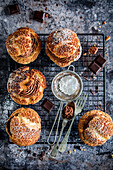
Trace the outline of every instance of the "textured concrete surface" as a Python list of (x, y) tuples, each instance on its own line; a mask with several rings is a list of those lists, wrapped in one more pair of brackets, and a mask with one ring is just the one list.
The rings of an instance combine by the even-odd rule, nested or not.
[[(6, 51), (5, 44), (6, 39), (8, 35), (12, 33), (18, 28), (23, 26), (27, 26), (31, 28), (38, 33), (49, 33), (53, 30), (59, 28), (66, 27), (71, 29), (78, 33), (84, 33), (101, 32), (105, 34), (105, 36), (111, 36), (111, 39), (105, 43), (106, 48), (105, 50), (106, 58), (108, 59), (108, 63), (106, 67), (107, 78), (106, 79), (106, 89), (107, 95), (106, 100), (106, 105), (107, 109), (106, 112), (112, 116), (113, 108), (113, 89), (112, 91), (113, 83), (113, 24), (113, 0), (91, 0), (87, 1), (83, 0), (79, 1), (75, 0), (66, 0), (68, 1), (60, 0), (42, 0), (38, 1), (28, 0), (18, 0), (19, 7), (20, 5), (21, 14), (9, 16), (7, 12), (7, 5), (14, 3), (18, 1), (0, 0), (0, 81), (0, 85), (1, 91), (0, 97), (1, 101), (0, 120), (0, 169), (24, 169), (33, 170), (37, 169), (44, 170), (60, 169), (70, 169), (74, 170), (79, 169), (84, 170), (82, 169), (100, 170), (113, 169), (113, 160), (110, 156), (113, 150), (113, 137), (103, 145), (98, 147), (89, 147), (84, 144), (80, 144), (81, 148), (85, 149), (85, 151), (78, 150), (77, 148), (75, 153), (73, 150), (75, 146), (70, 144), (68, 146), (67, 151), (71, 150), (73, 152), (70, 154), (66, 153), (58, 155), (57, 161), (49, 160), (48, 158), (51, 148), (47, 145), (35, 145), (27, 147), (19, 147), (14, 144), (9, 144), (7, 135), (5, 131), (5, 123), (8, 118), (8, 110), (16, 109), (15, 103), (13, 101), (9, 102), (7, 94), (7, 79), (8, 77), (7, 72), (8, 64), (6, 61), (7, 57), (9, 57)], [(32, 11), (36, 10), (43, 10), (51, 15), (50, 19), (45, 17), (43, 24), (32, 20), (31, 17)], [(106, 21), (107, 25), (102, 25), (102, 21)]]

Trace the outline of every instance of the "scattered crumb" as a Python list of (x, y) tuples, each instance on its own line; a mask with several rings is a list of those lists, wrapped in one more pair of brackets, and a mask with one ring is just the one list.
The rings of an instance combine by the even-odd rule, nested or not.
[(104, 39), (107, 41), (112, 37), (108, 36)]
[(89, 54), (93, 55), (97, 53), (98, 49), (97, 47), (93, 46), (94, 47), (90, 47), (89, 52)]
[(104, 55), (107, 56), (107, 54)]
[(98, 27), (101, 28), (101, 26)]
[(26, 21), (26, 23), (33, 23), (30, 21)]
[(90, 92), (94, 95), (95, 95), (94, 91), (91, 89), (90, 88)]
[(76, 149), (74, 149), (74, 152), (76, 152)]
[(104, 48), (107, 49), (107, 47)]
[(85, 149), (82, 150), (85, 151)]
[(71, 154), (71, 150), (69, 150), (68, 153)]
[(89, 80), (88, 77), (84, 76), (84, 79)]
[(103, 21), (102, 25), (105, 25), (106, 23), (107, 22)]
[(113, 159), (113, 154), (111, 156)]
[(48, 14), (46, 12), (45, 17), (48, 18)]
[(82, 54), (85, 56), (88, 54), (86, 53)]
[(97, 24), (100, 25), (100, 22)]
[(83, 151), (82, 147), (81, 150), (82, 151)]
[(102, 109), (102, 104), (97, 105), (100, 107), (98, 108), (102, 110), (103, 108)]
[(45, 10), (47, 11), (48, 9), (46, 6)]

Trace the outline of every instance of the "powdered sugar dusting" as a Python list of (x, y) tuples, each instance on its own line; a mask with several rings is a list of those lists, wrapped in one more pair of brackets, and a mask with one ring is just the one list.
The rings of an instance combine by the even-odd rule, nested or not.
[(71, 34), (72, 36), (72, 32), (68, 29), (64, 29), (60, 30), (56, 30), (53, 35), (53, 37), (54, 41), (51, 43), (57, 43), (62, 42), (68, 39), (69, 40), (71, 40), (72, 39)]

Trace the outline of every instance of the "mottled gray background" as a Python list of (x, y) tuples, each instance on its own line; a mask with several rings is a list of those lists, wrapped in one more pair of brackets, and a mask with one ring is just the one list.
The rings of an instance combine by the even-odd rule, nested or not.
[[(105, 34), (105, 36), (111, 36), (111, 39), (105, 43), (106, 48), (105, 51), (107, 60), (108, 58), (108, 63), (106, 67), (107, 78), (106, 79), (106, 86), (107, 98), (106, 105), (107, 109), (106, 112), (112, 116), (113, 108), (112, 101), (113, 103), (113, 56), (112, 58), (113, 52), (113, 0), (85, 0), (78, 1), (76, 0), (66, 0), (68, 1), (60, 0), (41, 0), (37, 1), (29, 0), (18, 0), (19, 5), (21, 10), (21, 14), (11, 16), (7, 14), (7, 10), (6, 6), (14, 3), (18, 1), (0, 0), (0, 81), (0, 85), (1, 91), (0, 97), (1, 101), (0, 120), (0, 169), (31, 169), (49, 170), (58, 169), (70, 169), (74, 170), (79, 169), (84, 170), (82, 169), (100, 170), (113, 169), (113, 160), (110, 156), (113, 150), (113, 137), (102, 146), (98, 147), (89, 147), (84, 144), (79, 145), (86, 151), (81, 151), (77, 148), (75, 153), (74, 151), (73, 153), (74, 145), (68, 145), (67, 151), (70, 150), (73, 152), (71, 154), (66, 153), (60, 154), (56, 161), (49, 160), (48, 157), (51, 148), (47, 145), (35, 145), (27, 147), (19, 147), (14, 144), (9, 144), (7, 135), (5, 131), (5, 123), (8, 118), (8, 110), (16, 109), (13, 101), (9, 102), (7, 94), (7, 89), (6, 87), (8, 75), (7, 74), (7, 70), (8, 66), (6, 62), (7, 57), (9, 57), (6, 51), (5, 44), (8, 35), (14, 32), (18, 28), (23, 26), (27, 26), (31, 28), (38, 33), (49, 33), (53, 30), (66, 27), (71, 29), (78, 33), (84, 33), (101, 32)], [(31, 13), (35, 10), (42, 10), (50, 14), (53, 16), (49, 18), (45, 18), (43, 23), (36, 22), (30, 19)], [(102, 25), (102, 21), (106, 21), (107, 25)], [(45, 154), (41, 151), (46, 151), (46, 154)], [(98, 148), (99, 150), (99, 156), (98, 153)], [(98, 27), (101, 26), (101, 28)]]

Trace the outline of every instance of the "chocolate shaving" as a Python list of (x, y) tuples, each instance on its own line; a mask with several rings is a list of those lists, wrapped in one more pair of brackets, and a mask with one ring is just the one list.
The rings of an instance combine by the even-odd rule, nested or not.
[(95, 86), (95, 92), (98, 93), (98, 86)]
[(81, 146), (77, 145), (74, 145), (74, 148), (80, 150), (81, 150)]
[(95, 95), (94, 91), (91, 89), (90, 88), (90, 92), (94, 95)]

